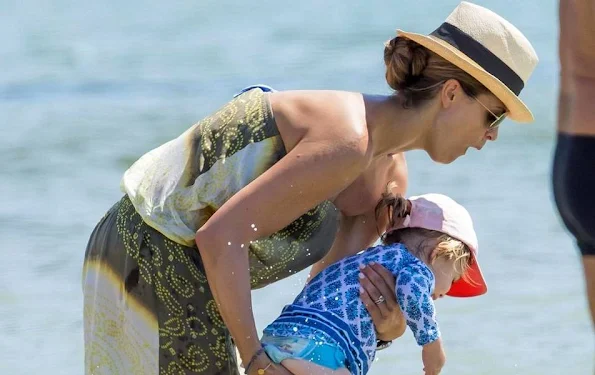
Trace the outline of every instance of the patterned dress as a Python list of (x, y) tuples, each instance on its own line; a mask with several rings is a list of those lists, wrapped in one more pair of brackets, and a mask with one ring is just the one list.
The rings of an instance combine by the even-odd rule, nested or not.
[[(267, 94), (260, 88), (254, 88), (241, 94), (173, 140), (145, 154), (125, 172), (121, 186), (125, 194), (102, 218), (91, 235), (86, 251), (83, 272), (85, 351), (85, 370), (87, 374), (238, 374), (235, 350), (229, 334), (220, 316), (208, 285), (200, 255), (194, 241), (194, 234), (227, 200), (285, 156), (286, 152), (273, 116)], [(338, 227), (338, 212), (330, 201), (325, 201), (277, 233), (253, 242), (248, 248), (252, 288), (259, 288), (298, 272), (322, 258), (330, 249)]]
[(359, 295), (359, 266), (375, 262), (384, 266), (396, 277), (396, 290), (397, 298), (408, 325), (420, 346), (430, 343), (440, 338), (440, 332), (435, 317), (435, 310), (432, 297), (435, 281), (433, 273), (423, 262), (413, 255), (401, 243), (374, 247), (340, 261), (323, 270), (307, 284), (291, 305), (285, 307), (279, 318), (264, 329), (265, 334), (271, 336), (298, 337), (311, 339), (317, 342), (336, 346), (342, 349), (346, 357), (346, 366), (352, 374), (362, 375), (367, 373), (375, 356), (376, 348), (376, 334), (371, 317)]

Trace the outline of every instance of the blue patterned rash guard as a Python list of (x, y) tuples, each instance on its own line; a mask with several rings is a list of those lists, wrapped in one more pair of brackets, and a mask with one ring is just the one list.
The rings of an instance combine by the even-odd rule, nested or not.
[(441, 335), (436, 321), (434, 304), (431, 296), (434, 288), (435, 280), (432, 272), (427, 265), (409, 252), (402, 243), (372, 247), (351, 257), (345, 258), (322, 271), (307, 284), (291, 305), (285, 306), (280, 316), (263, 331), (266, 335), (298, 337), (310, 339), (340, 347), (346, 355), (346, 364), (351, 373), (361, 375), (366, 374), (375, 356), (376, 348), (376, 335), (372, 320), (359, 295), (359, 266), (375, 262), (384, 266), (395, 276), (397, 298), (408, 325), (419, 345), (425, 345), (437, 340)]

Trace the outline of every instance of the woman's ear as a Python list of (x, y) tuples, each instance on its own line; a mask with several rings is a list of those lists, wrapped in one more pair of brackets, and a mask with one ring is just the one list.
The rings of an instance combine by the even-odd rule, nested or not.
[(454, 79), (448, 79), (444, 84), (440, 93), (442, 106), (444, 108), (449, 108), (456, 99), (460, 92), (459, 88), (461, 87), (460, 82)]

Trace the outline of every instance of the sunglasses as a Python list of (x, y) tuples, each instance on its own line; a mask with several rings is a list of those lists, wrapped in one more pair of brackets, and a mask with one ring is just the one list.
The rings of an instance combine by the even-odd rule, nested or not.
[(492, 112), (489, 108), (478, 99), (475, 97), (473, 97), (479, 104), (485, 108), (488, 113), (488, 118), (486, 122), (490, 124), (486, 127), (489, 129), (496, 129), (502, 122), (506, 117), (507, 116), (507, 112), (506, 111), (502, 113), (502, 114), (498, 116)]

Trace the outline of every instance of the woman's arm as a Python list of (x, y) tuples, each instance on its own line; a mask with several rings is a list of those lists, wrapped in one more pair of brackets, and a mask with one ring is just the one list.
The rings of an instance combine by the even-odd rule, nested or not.
[[(395, 296), (395, 278), (387, 269), (378, 264), (366, 266), (362, 271), (364, 277), (360, 282), (363, 289), (361, 297), (374, 323), (379, 339), (389, 341), (397, 338), (403, 335), (406, 329), (406, 323)], [(388, 218), (384, 209), (377, 219), (374, 205), (365, 214), (352, 217), (342, 217), (334, 243), (327, 255), (313, 266), (310, 272), (308, 281), (325, 268), (343, 258), (357, 253), (373, 244), (379, 237), (379, 233), (384, 232), (388, 225)], [(381, 169), (374, 170), (370, 175), (376, 177), (383, 176), (380, 183), (385, 186), (390, 182), (396, 182), (393, 193), (404, 196), (408, 185), (408, 170), (404, 153), (391, 155), (391, 161), (388, 167), (380, 165)], [(382, 295), (386, 301), (379, 304), (372, 303)], [(378, 192), (378, 199), (382, 193)]]
[(339, 227), (335, 239), (331, 248), (327, 254), (319, 261), (312, 266), (308, 277), (308, 281), (313, 278), (319, 273), (327, 267), (340, 260), (351, 255), (354, 255), (372, 245), (379, 237), (376, 227), (376, 221), (373, 212), (352, 217), (341, 216)]
[(329, 141), (311, 141), (306, 136), (285, 157), (227, 201), (196, 233), (196, 242), (203, 260), (207, 278), (222, 317), (235, 341), (243, 361), (247, 362), (260, 347), (251, 306), (251, 295), (247, 249), (251, 241), (268, 236), (282, 229), (313, 207), (344, 189), (364, 168), (366, 139), (357, 139), (339, 144), (336, 139)]
[[(372, 186), (374, 191), (364, 191), (357, 189), (353, 189), (348, 197), (351, 201), (354, 194), (370, 194), (377, 197), (363, 214), (354, 216), (342, 215), (338, 231), (332, 246), (328, 253), (319, 261), (313, 265), (309, 275), (308, 280), (314, 277), (326, 267), (348, 256), (353, 255), (371, 246), (388, 227), (388, 217), (385, 210), (380, 211), (380, 215), (376, 218), (376, 205), (390, 183), (393, 187), (392, 193), (404, 196), (408, 185), (408, 173), (406, 160), (403, 153), (389, 155), (388, 163), (381, 161), (371, 164), (357, 181), (364, 186)], [(394, 280), (390, 284), (394, 287)]]

